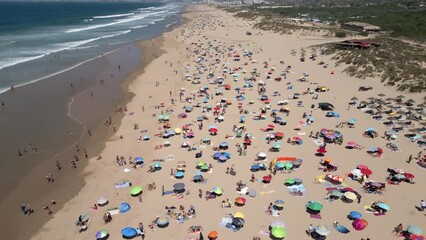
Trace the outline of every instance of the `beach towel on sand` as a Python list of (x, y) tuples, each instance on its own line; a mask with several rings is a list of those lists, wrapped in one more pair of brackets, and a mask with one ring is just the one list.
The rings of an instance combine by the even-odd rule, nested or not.
[(129, 187), (131, 186), (131, 182), (129, 181), (125, 181), (123, 182), (117, 183), (115, 184), (115, 188), (118, 189)]
[(346, 234), (350, 232), (350, 230), (345, 227), (344, 226), (339, 224), (339, 225), (334, 226), (335, 230), (341, 233)]

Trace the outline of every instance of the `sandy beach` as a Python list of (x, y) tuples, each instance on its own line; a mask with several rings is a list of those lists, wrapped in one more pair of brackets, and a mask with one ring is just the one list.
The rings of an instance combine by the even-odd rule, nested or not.
[[(183, 15), (189, 21), (156, 39), (144, 42), (144, 50), (151, 44), (155, 50), (149, 54), (154, 59), (142, 71), (131, 76), (127, 83), (132, 99), (122, 110), (121, 122), (107, 127), (111, 136), (98, 156), (91, 156), (84, 170), (84, 185), (75, 197), (65, 203), (60, 203), (61, 209), (48, 216), (50, 220), (30, 239), (96, 239), (97, 232), (104, 229), (108, 231), (110, 239), (121, 239), (123, 227), (137, 228), (143, 222), (146, 239), (199, 239), (200, 234), (187, 231), (192, 226), (202, 226), (204, 238), (212, 231), (217, 231), (219, 239), (271, 239), (270, 224), (277, 221), (285, 224), (286, 239), (314, 239), (305, 233), (310, 224), (326, 226), (328, 239), (398, 239), (392, 231), (397, 224), (417, 226), (425, 230), (425, 214), (415, 209), (422, 199), (426, 199), (422, 185), (426, 180), (425, 170), (414, 161), (406, 163), (410, 155), (416, 156), (422, 149), (403, 135), (410, 132), (407, 128), (391, 141), (381, 137), (389, 128), (357, 106), (371, 97), (382, 99), (405, 95), (404, 100), (413, 99), (416, 104), (422, 103), (424, 94), (402, 93), (382, 85), (379, 79), (356, 79), (341, 73), (344, 66), (334, 67), (333, 60), (320, 54), (320, 49), (314, 50), (318, 57), (300, 62), (302, 50), (309, 56), (313, 51), (310, 46), (337, 40), (304, 34), (283, 35), (251, 29), (253, 23), (234, 18), (232, 14), (207, 6), (193, 5)], [(374, 180), (387, 185), (381, 194), (367, 193), (362, 190), (363, 185), (347, 176), (361, 163), (373, 172), (366, 181)], [(415, 176), (397, 184), (390, 184), (386, 179), (389, 175), (388, 169), (401, 169)], [(328, 134), (314, 138), (309, 135), (324, 129), (338, 131), (343, 144), (323, 143)], [(349, 196), (348, 192), (356, 192), (360, 201), (326, 200), (327, 194), (334, 189)], [(17, 204), (16, 214), (22, 226), (34, 224), (35, 215), (47, 215), (47, 210), (38, 210), (31, 216), (22, 215)], [(363, 230), (356, 230), (347, 216), (352, 211), (357, 211), (368, 224)], [(302, 164), (291, 164), (288, 171), (279, 169), (276, 158), (291, 157), (302, 160)], [(300, 191), (292, 194), (289, 187), (283, 184), (290, 178), (301, 178), (303, 187)], [(234, 231), (225, 226), (230, 214), (235, 219), (244, 218), (244, 226)], [(327, 117), (326, 112), (318, 108), (318, 103), (331, 103), (340, 117)], [(330, 158), (337, 168), (330, 172), (321, 171), (319, 161)], [(324, 206), (319, 213), (311, 214), (307, 212), (307, 201), (315, 201)], [(206, 163), (207, 171), (200, 173), (205, 180), (196, 184), (192, 178), (202, 170), (200, 160)], [(389, 206), (385, 214), (370, 207), (377, 200)], [(239, 181), (257, 196), (253, 197), (236, 190)], [(379, 137), (369, 139), (362, 134), (369, 128), (374, 128)], [(345, 235), (332, 226), (335, 221), (351, 231)], [(278, 169), (251, 171), (254, 163)], [(282, 210), (267, 209), (278, 200), (284, 201)], [(163, 228), (155, 222), (157, 216), (161, 220), (167, 217), (169, 223)], [(137, 185), (142, 187), (141, 196), (131, 196), (130, 191), (136, 190)], [(335, 126), (354, 118), (353, 127)], [(286, 124), (273, 123), (275, 114), (285, 120)], [(348, 142), (356, 142), (360, 150), (346, 148)], [(102, 197), (108, 200), (105, 205), (92, 208)], [(106, 224), (102, 217), (109, 210), (112, 220)], [(185, 192), (173, 188), (176, 183), (184, 183)], [(387, 146), (388, 142), (396, 145), (400, 151), (391, 151)], [(282, 132), (283, 139), (276, 141), (270, 136)], [(381, 149), (380, 154), (366, 153), (373, 147)], [(87, 220), (85, 224), (75, 225), (80, 215)], [(117, 213), (122, 203), (128, 203), (130, 210), (122, 208), (122, 213)], [(228, 152), (227, 156), (213, 158), (216, 152)], [(372, 86), (371, 91), (358, 91), (360, 86)], [(234, 205), (236, 198), (244, 198), (242, 206)], [(266, 154), (266, 160), (256, 160), (261, 152)], [(317, 151), (322, 145), (326, 152), (321, 157)], [(212, 191), (211, 199), (206, 200), (206, 191)], [(331, 176), (342, 178), (331, 182)], [(230, 168), (235, 169), (235, 174), (229, 174)], [(325, 91), (313, 91), (324, 86)], [(148, 227), (154, 220), (156, 227)], [(269, 151), (275, 145), (278, 151)], [(164, 136), (170, 130), (175, 133)], [(152, 182), (157, 186), (150, 190)], [(224, 207), (228, 201), (232, 207)], [(245, 216), (233, 216), (239, 212)]]

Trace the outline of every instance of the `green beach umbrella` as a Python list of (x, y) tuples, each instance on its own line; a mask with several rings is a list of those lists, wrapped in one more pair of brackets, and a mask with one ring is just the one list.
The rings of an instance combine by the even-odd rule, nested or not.
[(130, 193), (132, 196), (135, 196), (141, 193), (142, 191), (142, 187), (140, 186), (135, 186), (131, 188)]
[(410, 234), (420, 235), (424, 232), (418, 227), (413, 225), (408, 225), (407, 228), (407, 232), (412, 233)]
[(218, 195), (219, 195), (223, 194), (223, 189), (220, 187), (214, 187), (213, 190), (214, 193)]
[(295, 180), (293, 178), (289, 178), (285, 180), (285, 184), (290, 184), (290, 185), (295, 183)]
[(209, 166), (205, 164), (203, 165), (201, 165), (200, 169), (204, 170), (208, 170), (209, 168)]
[(276, 238), (282, 239), (282, 238), (286, 237), (287, 233), (285, 229), (282, 227), (277, 226), (271, 229), (271, 235)]
[(286, 170), (290, 170), (293, 166), (294, 165), (290, 162), (284, 162), (284, 167)]
[(321, 210), (323, 207), (323, 205), (318, 202), (314, 201), (309, 201), (306, 207), (312, 210), (317, 211)]
[(164, 119), (165, 115), (161, 114), (163, 115), (159, 115), (158, 118), (160, 119)]
[(200, 167), (205, 165), (207, 164), (203, 161), (198, 161), (197, 164), (197, 166), (201, 166)]

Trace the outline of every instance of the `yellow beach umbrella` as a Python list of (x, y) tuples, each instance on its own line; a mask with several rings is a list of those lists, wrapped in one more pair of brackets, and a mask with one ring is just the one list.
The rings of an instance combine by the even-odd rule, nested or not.
[(240, 218), (244, 219), (244, 214), (240, 212), (238, 212), (234, 214), (235, 219), (236, 218)]

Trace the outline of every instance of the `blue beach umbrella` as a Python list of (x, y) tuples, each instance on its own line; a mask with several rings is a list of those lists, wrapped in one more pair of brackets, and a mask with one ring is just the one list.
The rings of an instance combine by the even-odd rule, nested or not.
[(357, 211), (351, 211), (348, 216), (349, 216), (350, 219), (357, 219), (362, 217), (362, 214)]
[(175, 173), (175, 177), (178, 178), (182, 178), (184, 176), (184, 172), (180, 171), (178, 171)]
[(352, 124), (356, 123), (357, 120), (355, 118), (351, 118), (349, 121), (350, 124)]
[(137, 230), (134, 228), (130, 227), (126, 227), (121, 230), (121, 235), (122, 233), (123, 237), (128, 238), (133, 238), (137, 236)]
[(144, 159), (141, 157), (136, 157), (135, 160), (136, 163), (143, 163)]
[(119, 209), (120, 213), (124, 213), (130, 211), (131, 208), (129, 204), (125, 202), (124, 202), (120, 204), (120, 208)]

